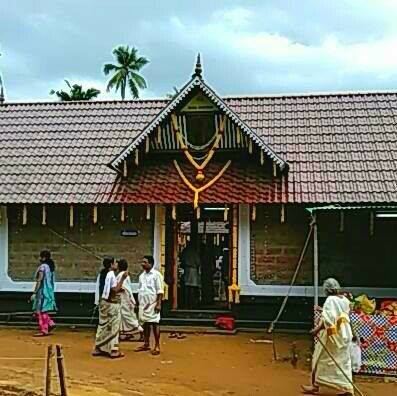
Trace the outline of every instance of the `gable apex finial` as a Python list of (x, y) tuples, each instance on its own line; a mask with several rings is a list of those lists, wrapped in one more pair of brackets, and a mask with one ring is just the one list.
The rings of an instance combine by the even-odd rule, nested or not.
[(202, 71), (201, 58), (200, 53), (198, 53), (195, 67), (194, 74), (192, 76), (193, 78), (196, 77), (202, 78)]

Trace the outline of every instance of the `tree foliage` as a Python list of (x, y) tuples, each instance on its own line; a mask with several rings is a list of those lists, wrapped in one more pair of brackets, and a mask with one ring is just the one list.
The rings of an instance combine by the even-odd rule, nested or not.
[(131, 50), (129, 46), (119, 46), (112, 51), (114, 58), (115, 56), (116, 64), (108, 63), (103, 66), (103, 71), (106, 76), (113, 74), (107, 84), (107, 92), (113, 89), (116, 91), (120, 91), (121, 97), (124, 101), (127, 88), (128, 87), (130, 92), (134, 99), (139, 98), (139, 90), (147, 88), (145, 78), (138, 73), (143, 67), (149, 63), (148, 59), (142, 56), (138, 56), (138, 51), (134, 46)]
[(83, 90), (82, 85), (75, 84), (71, 85), (69, 81), (65, 79), (65, 82), (69, 88), (69, 92), (62, 90), (57, 91), (53, 90), (50, 91), (50, 95), (55, 95), (62, 101), (79, 101), (90, 100), (97, 97), (100, 93), (100, 90), (93, 88), (88, 88), (87, 90)]

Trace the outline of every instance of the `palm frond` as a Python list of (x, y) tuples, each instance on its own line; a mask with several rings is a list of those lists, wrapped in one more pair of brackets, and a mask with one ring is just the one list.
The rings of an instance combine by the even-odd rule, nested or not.
[(118, 70), (119, 70), (119, 67), (113, 64), (109, 63), (103, 66), (103, 71), (105, 75), (108, 75), (111, 71)]
[(112, 78), (108, 81), (107, 88), (107, 92), (109, 92), (112, 88), (116, 86), (116, 92), (119, 88), (120, 84), (120, 77), (119, 73), (115, 74), (114, 74)]
[(151, 62), (146, 58), (144, 57), (139, 57), (139, 58), (135, 60), (134, 65), (134, 70), (138, 71), (143, 67), (149, 63)]
[(128, 82), (129, 88), (132, 95), (134, 99), (138, 99), (139, 97), (139, 91), (136, 85), (134, 80), (133, 79), (129, 79)]
[(133, 72), (130, 72), (129, 75), (129, 79), (132, 79), (140, 89), (144, 89), (148, 87), (147, 86), (145, 79), (142, 76), (137, 73)]

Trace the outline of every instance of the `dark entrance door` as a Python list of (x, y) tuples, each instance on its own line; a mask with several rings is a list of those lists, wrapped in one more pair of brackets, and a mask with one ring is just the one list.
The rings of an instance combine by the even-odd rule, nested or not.
[(168, 239), (173, 242), (173, 247), (167, 256), (173, 280), (172, 293), (172, 309), (195, 310), (201, 310), (224, 309), (228, 307), (228, 290), (230, 274), (230, 228), (228, 219), (225, 215), (225, 208), (220, 206), (206, 206), (201, 209), (200, 219), (196, 219), (196, 213), (190, 205), (180, 205), (177, 211), (177, 220), (168, 225), (168, 235), (173, 235)]

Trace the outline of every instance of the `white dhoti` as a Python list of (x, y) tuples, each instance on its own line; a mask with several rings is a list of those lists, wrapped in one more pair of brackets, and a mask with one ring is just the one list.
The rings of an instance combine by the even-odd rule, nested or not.
[(121, 333), (124, 334), (138, 332), (142, 330), (139, 324), (138, 319), (135, 313), (135, 305), (130, 298), (129, 293), (123, 292), (121, 295)]
[[(121, 333), (125, 335), (143, 331), (142, 327), (139, 324), (138, 319), (135, 313), (136, 302), (134, 298), (132, 288), (131, 281), (129, 276), (123, 281), (123, 291), (121, 294)], [(123, 273), (122, 271), (117, 277), (117, 281), (119, 282)]]
[(160, 316), (160, 312), (156, 312), (155, 308), (157, 304), (157, 294), (139, 294), (139, 317), (141, 324), (148, 323), (159, 323), (161, 318)]
[(140, 275), (139, 280), (138, 296), (139, 302), (139, 320), (141, 324), (148, 323), (160, 323), (160, 312), (156, 312), (157, 300), (162, 297), (164, 292), (164, 285), (163, 278), (159, 271), (158, 271), (153, 268), (149, 271), (145, 271)]
[[(325, 328), (319, 334), (319, 338), (341, 368), (338, 367), (319, 342), (316, 344), (312, 362), (312, 375), (313, 385), (320, 387), (323, 386), (335, 389), (339, 391), (353, 394), (354, 390), (352, 384), (352, 368), (350, 350), (352, 339), (352, 333), (349, 318), (350, 303), (345, 297), (337, 296), (329, 296), (325, 302), (322, 313), (322, 318)], [(347, 379), (341, 371), (340, 368), (346, 373)]]

